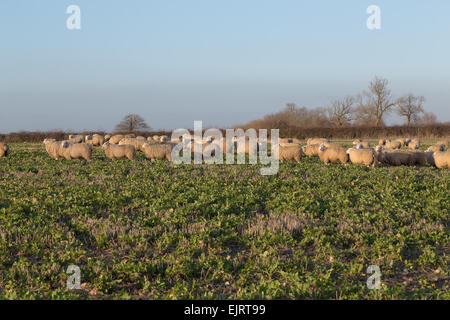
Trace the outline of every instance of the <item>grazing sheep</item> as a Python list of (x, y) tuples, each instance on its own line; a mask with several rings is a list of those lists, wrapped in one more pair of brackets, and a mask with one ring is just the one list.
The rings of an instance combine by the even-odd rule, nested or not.
[(383, 146), (386, 144), (386, 139), (380, 139), (378, 143), (378, 145)]
[(0, 142), (0, 158), (5, 157), (7, 157), (8, 156), (10, 151), (9, 147), (6, 143)]
[(108, 134), (104, 136), (104, 140), (105, 142), (108, 141), (109, 141), (109, 140), (111, 137), (112, 136)]
[(365, 148), (370, 148), (370, 143), (366, 141), (362, 141), (358, 139), (357, 140), (359, 140), (359, 142), (355, 142), (357, 141), (355, 140), (353, 143), (354, 147), (358, 149)]
[(420, 147), (420, 142), (417, 140), (411, 140), (413, 141), (409, 142), (408, 147), (408, 149), (415, 150), (415, 149), (419, 149)]
[(112, 144), (118, 144), (123, 138), (124, 140), (124, 136), (120, 134), (116, 135), (112, 135), (114, 136), (110, 137), (109, 142)]
[(401, 138), (395, 140), (401, 143), (401, 147), (403, 147), (407, 145), (406, 140), (407, 139)]
[(119, 143), (119, 145), (132, 145), (134, 146), (136, 151), (143, 151), (142, 148), (143, 144), (146, 143), (147, 143), (145, 139), (144, 140), (133, 138), (123, 138)]
[(431, 146), (425, 151), (433, 151), (431, 152), (443, 151), (445, 150), (445, 146), (442, 144), (437, 144), (432, 146)]
[(299, 163), (301, 161), (302, 157), (302, 149), (300, 145), (295, 143), (290, 143), (288, 144), (280, 144), (279, 147), (279, 160), (280, 162), (289, 161), (295, 161)]
[(83, 143), (84, 141), (84, 137), (81, 135), (69, 135), (69, 141), (73, 143)]
[(106, 156), (110, 159), (117, 159), (128, 158), (129, 160), (133, 160), (135, 159), (136, 151), (135, 147), (132, 145), (124, 144), (126, 145), (118, 145), (110, 144), (109, 142), (105, 142), (102, 146), (102, 147), (105, 152)]
[(310, 157), (313, 156), (318, 156), (319, 148), (320, 145), (318, 144), (307, 144), (309, 145), (302, 146), (302, 150), (304, 154)]
[(92, 145), (84, 143), (73, 143), (66, 141), (64, 141), (60, 147), (59, 151), (59, 155), (63, 156), (66, 160), (79, 159), (83, 159), (87, 161), (91, 161), (92, 149)]
[(136, 137), (135, 134), (127, 134), (123, 137), (126, 138), (135, 138)]
[(445, 168), (449, 169), (450, 167), (450, 151), (443, 151), (439, 152), (434, 152), (433, 156), (436, 168)]
[(323, 163), (327, 164), (331, 162), (340, 162), (344, 164), (346, 164), (349, 160), (349, 156), (344, 148), (340, 147), (341, 148), (331, 148), (327, 147), (324, 143), (322, 143), (319, 148), (319, 154), (318, 154), (320, 159)]
[(339, 144), (331, 143), (323, 143), (325, 147), (329, 149), (333, 148), (335, 149), (339, 149), (343, 148), (343, 146)]
[(307, 145), (315, 144), (319, 144), (320, 145), (322, 143), (328, 143), (328, 140), (324, 138), (311, 138), (307, 139)]
[(449, 145), (449, 144), (448, 140), (440, 140), (442, 141), (438, 141), (437, 144), (438, 145), (440, 144), (444, 146), (445, 149), (447, 149)]
[(407, 152), (410, 154), (410, 158), (409, 165), (418, 165), (423, 166), (427, 164), (427, 156), (423, 151), (417, 150), (409, 150), (405, 152)]
[(151, 138), (153, 138), (153, 141), (159, 142), (160, 141), (160, 137), (157, 135), (155, 135)]
[(170, 141), (170, 139), (165, 135), (161, 136), (160, 137), (160, 142), (163, 143)]
[(96, 134), (95, 134), (91, 136), (89, 135), (85, 137), (85, 142), (94, 146), (101, 146), (104, 144), (105, 140), (103, 136)]
[(400, 149), (401, 147), (401, 142), (397, 141), (393, 141), (390, 140), (386, 141), (385, 148), (388, 150), (393, 150)]
[(377, 159), (377, 155), (373, 149), (362, 149), (350, 148), (345, 152), (349, 155), (349, 159), (351, 163), (369, 166), (375, 167), (378, 163)]
[(398, 150), (394, 150), (392, 151), (382, 152), (381, 155), (382, 158), (382, 162), (388, 164), (396, 166), (405, 165), (409, 165), (410, 163), (411, 155), (410, 153)]
[(44, 139), (43, 143), (44, 143), (46, 150), (50, 157), (56, 160), (60, 159), (58, 158), (60, 157), (64, 157), (62, 151), (60, 151), (61, 148), (63, 143), (69, 141), (57, 141), (54, 139)]
[(144, 153), (147, 158), (153, 160), (151, 161), (158, 159), (166, 159), (170, 161), (171, 161), (171, 154), (173, 145), (171, 144), (151, 145), (148, 143), (144, 143), (142, 147), (142, 149)]

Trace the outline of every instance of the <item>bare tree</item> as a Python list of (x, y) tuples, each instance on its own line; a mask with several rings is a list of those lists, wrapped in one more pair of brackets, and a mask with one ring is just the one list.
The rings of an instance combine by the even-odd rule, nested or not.
[(364, 91), (362, 95), (359, 95), (358, 99), (357, 116), (363, 119), (371, 119), (376, 126), (380, 126), (383, 122), (383, 116), (387, 114), (392, 111), (393, 107), (396, 106), (398, 101), (394, 100), (391, 95), (391, 92), (388, 88), (389, 81), (383, 78), (375, 77), (370, 83), (369, 87), (369, 91)]
[(423, 105), (425, 98), (422, 96), (415, 96), (411, 93), (402, 98), (398, 100), (398, 105), (397, 114), (406, 119), (406, 126), (410, 126), (411, 123), (416, 121), (420, 114), (424, 112)]
[(334, 125), (338, 127), (342, 127), (349, 124), (353, 119), (352, 115), (354, 111), (353, 109), (353, 105), (355, 101), (354, 97), (348, 96), (341, 100), (333, 100), (330, 107), (328, 109), (329, 119)]
[(134, 133), (140, 131), (144, 129), (150, 129), (150, 128), (142, 117), (136, 114), (127, 114), (119, 124), (117, 124), (114, 131), (116, 132), (129, 133)]
[(432, 125), (437, 123), (437, 118), (435, 114), (431, 112), (424, 112), (423, 116), (417, 118), (416, 123), (416, 124), (421, 125)]

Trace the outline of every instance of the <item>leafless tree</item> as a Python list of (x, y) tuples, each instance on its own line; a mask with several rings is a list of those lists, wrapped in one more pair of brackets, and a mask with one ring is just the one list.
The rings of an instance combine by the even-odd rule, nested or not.
[(391, 112), (398, 102), (392, 98), (391, 92), (388, 88), (389, 80), (382, 78), (376, 77), (369, 83), (369, 91), (364, 91), (358, 98), (357, 116), (360, 117), (356, 120), (366, 119), (373, 120), (373, 124), (380, 126), (383, 122), (383, 116)]
[(337, 127), (342, 127), (349, 124), (353, 119), (352, 115), (354, 110), (353, 109), (353, 105), (355, 101), (354, 97), (348, 96), (340, 101), (339, 99), (331, 101), (331, 105), (328, 109), (329, 120)]
[(416, 123), (418, 125), (432, 125), (437, 123), (437, 118), (435, 114), (431, 112), (424, 112), (423, 116), (417, 118)]
[(114, 131), (116, 132), (127, 133), (135, 133), (144, 129), (150, 129), (150, 128), (142, 117), (136, 114), (127, 114), (119, 124), (117, 124)]
[(411, 93), (399, 99), (398, 104), (397, 112), (400, 116), (405, 118), (407, 127), (408, 125), (409, 127), (411, 123), (416, 121), (420, 114), (424, 112), (423, 105), (425, 98), (422, 96), (415, 96)]

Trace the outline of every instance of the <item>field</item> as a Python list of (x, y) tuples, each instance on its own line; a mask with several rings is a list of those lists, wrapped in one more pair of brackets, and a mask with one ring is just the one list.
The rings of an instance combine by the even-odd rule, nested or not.
[[(42, 144), (19, 143), (10, 145), (11, 157), (0, 159), (0, 299), (301, 299), (450, 299), (448, 258), (449, 242), (450, 172), (432, 167), (389, 167), (369, 168), (352, 165), (323, 165), (318, 158), (306, 158), (300, 163), (282, 163), (276, 176), (261, 176), (257, 165), (176, 165), (161, 161), (152, 163), (139, 154), (137, 161), (108, 161), (99, 147), (94, 150), (94, 159), (90, 163), (49, 159)], [(66, 268), (74, 263), (81, 269), (81, 290), (68, 290)], [(368, 265), (378, 265), (381, 271), (381, 289), (369, 290), (366, 285)]]

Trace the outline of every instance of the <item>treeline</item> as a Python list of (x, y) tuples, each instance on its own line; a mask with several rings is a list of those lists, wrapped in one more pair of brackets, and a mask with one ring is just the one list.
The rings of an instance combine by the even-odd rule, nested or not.
[[(282, 126), (278, 128), (280, 137), (289, 137), (301, 139), (306, 139), (312, 137), (321, 137), (331, 139), (380, 138), (387, 137), (406, 137), (435, 138), (450, 137), (450, 123), (439, 123), (439, 124), (420, 126), (357, 126), (337, 128), (333, 127), (312, 127)], [(75, 134), (72, 132), (57, 131), (37, 132), (25, 132), (20, 132), (5, 134), (0, 134), (0, 141), (8, 143), (33, 142), (41, 142), (46, 138), (53, 138), (57, 140), (63, 140), (67, 139), (69, 134)], [(164, 135), (171, 136), (171, 131), (148, 131), (138, 133), (146, 137), (157, 135)], [(103, 132), (80, 132), (77, 134), (89, 135), (87, 134), (97, 133), (103, 135), (107, 133)], [(224, 136), (225, 136), (225, 129), (221, 129)], [(259, 128), (252, 127), (256, 129), (263, 129)]]

